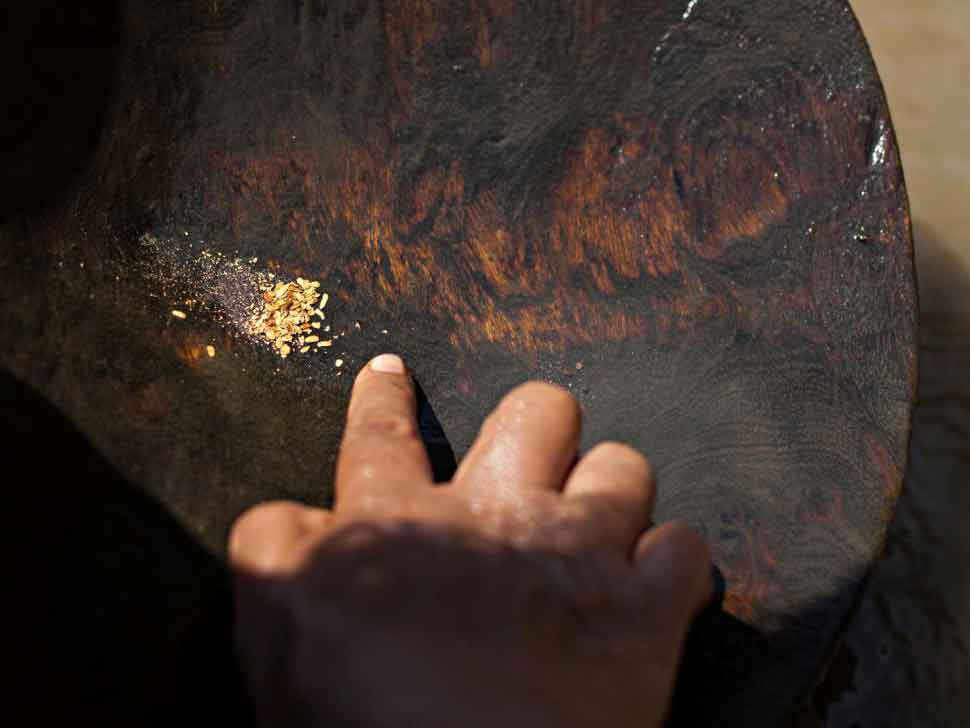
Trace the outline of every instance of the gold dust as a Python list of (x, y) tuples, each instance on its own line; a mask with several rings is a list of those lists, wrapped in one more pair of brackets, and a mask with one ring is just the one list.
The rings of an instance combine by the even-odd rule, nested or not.
[(216, 352), (215, 347), (211, 345), (207, 345), (206, 347), (206, 351), (208, 355), (210, 358), (214, 358), (216, 354)]
[[(181, 307), (169, 309), (172, 316), (182, 321), (190, 317), (224, 326), (231, 337), (243, 336), (250, 341), (269, 345), (278, 356), (284, 359), (294, 354), (328, 350), (337, 339), (323, 310), (329, 305), (329, 293), (322, 291), (322, 282), (281, 273), (276, 263), (250, 255), (241, 256), (222, 252), (203, 240), (196, 239), (180, 230), (177, 237), (157, 237), (149, 233), (141, 234), (137, 270), (150, 285), (150, 295)], [(197, 348), (201, 355), (214, 358), (216, 346), (208, 347), (203, 344)], [(366, 322), (350, 320), (351, 326), (361, 330)]]

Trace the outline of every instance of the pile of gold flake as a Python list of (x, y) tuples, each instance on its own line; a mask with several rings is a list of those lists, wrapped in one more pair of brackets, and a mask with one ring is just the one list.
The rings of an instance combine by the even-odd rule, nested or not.
[[(257, 258), (231, 257), (216, 250), (209, 249), (188, 238), (162, 238), (146, 233), (140, 239), (139, 270), (149, 284), (149, 295), (164, 299), (175, 307), (170, 312), (174, 318), (185, 321), (198, 314), (254, 341), (270, 345), (278, 355), (285, 358), (295, 351), (305, 353), (330, 347), (340, 334), (326, 334), (326, 339), (321, 341), (320, 332), (329, 332), (331, 327), (321, 323), (329, 296), (319, 291), (320, 283), (303, 279), (281, 280), (275, 272), (257, 267)], [(334, 366), (340, 367), (343, 360), (336, 360)]]
[(332, 340), (321, 341), (316, 331), (323, 325), (316, 318), (323, 319), (328, 293), (319, 294), (320, 283), (299, 277), (295, 281), (277, 282), (271, 287), (267, 287), (262, 294), (262, 307), (254, 312), (248, 322), (248, 329), (250, 333), (264, 337), (284, 359), (295, 349), (305, 354), (312, 348), (330, 347)]

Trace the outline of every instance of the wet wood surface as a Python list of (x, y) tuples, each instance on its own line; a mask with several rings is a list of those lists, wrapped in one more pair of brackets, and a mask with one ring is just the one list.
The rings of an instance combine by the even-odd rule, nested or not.
[[(0, 362), (62, 408), (121, 473), (170, 508), (189, 532), (220, 554), (229, 522), (248, 505), (273, 497), (328, 503), (335, 454), (354, 371), (379, 351), (400, 351), (415, 373), (458, 457), (468, 448), (484, 415), (518, 382), (537, 377), (569, 388), (585, 408), (584, 448), (606, 438), (629, 441), (651, 457), (660, 480), (659, 518), (686, 518), (711, 541), (728, 586), (725, 613), (703, 625), (693, 640), (675, 720), (717, 725), (725, 715), (759, 725), (777, 724), (812, 688), (880, 550), (902, 481), (915, 381), (915, 290), (907, 202), (895, 140), (879, 80), (853, 16), (843, 0), (585, 2), (149, 2), (101, 3), (84, 21), (66, 11), (43, 27), (50, 44), (23, 69), (23, 119), (8, 165), (20, 182), (1, 206)], [(235, 287), (212, 284), (204, 260), (235, 261), (237, 278), (259, 271), (320, 281), (330, 297), (326, 321), (342, 336), (328, 353), (280, 358), (243, 331)]]

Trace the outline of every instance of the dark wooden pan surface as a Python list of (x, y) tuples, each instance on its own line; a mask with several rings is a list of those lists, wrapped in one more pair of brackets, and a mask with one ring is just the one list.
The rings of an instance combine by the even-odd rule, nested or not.
[[(127, 1), (21, 19), (40, 44), (13, 73), (22, 115), (6, 121), (10, 191), (1, 207), (0, 362), (57, 404), (123, 474), (169, 507), (190, 532), (219, 554), (231, 519), (254, 502), (285, 497), (326, 504), (352, 375), (370, 356), (387, 350), (403, 353), (460, 458), (485, 415), (512, 385), (536, 377), (568, 386), (585, 408), (584, 448), (606, 438), (628, 441), (650, 456), (660, 477), (659, 518), (687, 518), (713, 543), (728, 586), (725, 614), (705, 626), (693, 642), (677, 717), (682, 721), (776, 723), (811, 689), (879, 551), (899, 493), (915, 385), (915, 289), (909, 219), (898, 151), (879, 79), (852, 13), (844, 0), (585, 0), (581, 2)], [(319, 280), (330, 296), (328, 323), (345, 334), (329, 352), (281, 359), (242, 332), (239, 301), (248, 275), (260, 271)]]

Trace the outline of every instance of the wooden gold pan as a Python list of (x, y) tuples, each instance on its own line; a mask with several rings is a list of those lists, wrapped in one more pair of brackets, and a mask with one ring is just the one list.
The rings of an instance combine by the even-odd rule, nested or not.
[[(161, 501), (212, 550), (221, 552), (229, 522), (247, 506), (272, 497), (326, 503), (353, 374), (369, 357), (386, 350), (404, 355), (460, 458), (489, 410), (513, 385), (536, 377), (570, 388), (585, 409), (584, 449), (606, 438), (627, 441), (651, 457), (659, 476), (658, 519), (686, 518), (711, 540), (728, 585), (724, 624), (705, 639), (693, 664), (696, 698), (682, 713), (714, 726), (723, 717), (770, 725), (811, 688), (881, 546), (901, 485), (915, 383), (916, 298), (907, 202), (896, 142), (876, 70), (845, 0), (432, 1), (129, 0), (63, 11), (42, 21), (46, 45), (20, 70), (23, 117), (4, 173), (14, 185), (3, 204), (0, 362), (59, 406), (122, 473)], [(285, 358), (244, 330), (253, 277), (318, 280), (330, 297), (325, 320), (340, 337), (331, 347)]]

